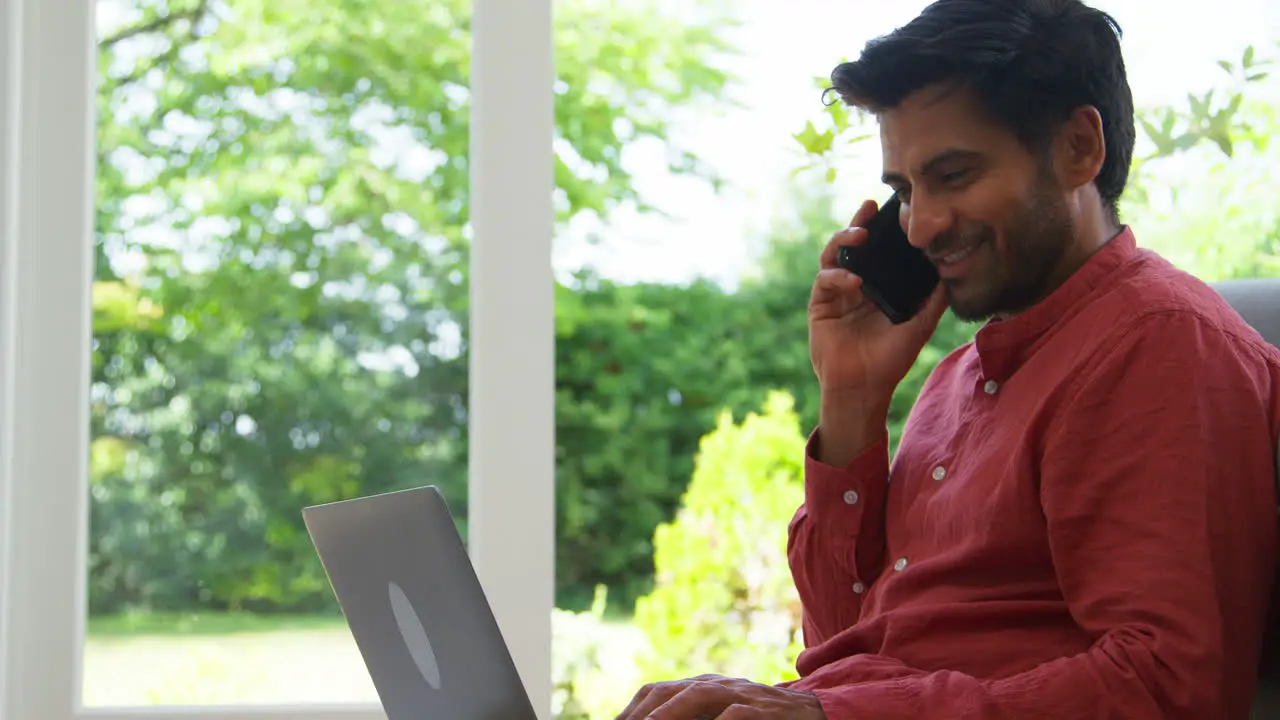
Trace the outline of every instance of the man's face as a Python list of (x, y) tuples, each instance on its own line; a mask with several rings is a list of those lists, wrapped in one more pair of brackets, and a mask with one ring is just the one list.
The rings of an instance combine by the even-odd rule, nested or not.
[(929, 88), (907, 98), (896, 108), (880, 113), (885, 182), (897, 192), (903, 203), (901, 220), (912, 244), (924, 250), (937, 267), (954, 314), (965, 320), (979, 320), (1002, 314), (1017, 313), (1035, 304), (1065, 280), (1062, 266), (1075, 237), (1064, 189), (1055, 177), (1048, 156), (1038, 157), (1027, 150), (1010, 131), (989, 119), (970, 92)]

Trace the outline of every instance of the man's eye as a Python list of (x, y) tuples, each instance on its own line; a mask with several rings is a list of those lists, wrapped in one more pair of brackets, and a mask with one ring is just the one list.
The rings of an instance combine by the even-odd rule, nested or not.
[(967, 170), (958, 170), (941, 174), (941, 179), (946, 183), (954, 183), (963, 180), (967, 174)]

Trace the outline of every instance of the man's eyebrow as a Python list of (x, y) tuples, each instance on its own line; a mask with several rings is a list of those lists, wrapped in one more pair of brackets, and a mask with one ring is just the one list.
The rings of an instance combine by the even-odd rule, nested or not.
[[(920, 175), (928, 175), (936, 172), (938, 167), (951, 162), (977, 159), (982, 155), (976, 151), (954, 148), (949, 148), (935, 155), (920, 166)], [(903, 185), (908, 184), (908, 179), (898, 172), (885, 172), (882, 176), (882, 182), (887, 185)]]

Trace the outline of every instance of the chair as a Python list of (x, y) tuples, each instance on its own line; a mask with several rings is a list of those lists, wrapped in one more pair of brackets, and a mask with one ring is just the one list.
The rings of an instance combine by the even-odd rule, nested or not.
[[(1240, 315), (1270, 343), (1280, 348), (1280, 279), (1262, 280), (1235, 280), (1216, 284), (1215, 288)], [(1272, 598), (1272, 621), (1264, 636), (1263, 654), (1259, 669), (1259, 682), (1250, 716), (1251, 720), (1275, 720), (1280, 718), (1280, 582)], [(1280, 446), (1277, 450), (1277, 487), (1280, 492)], [(1276, 576), (1280, 581), (1280, 571)]]

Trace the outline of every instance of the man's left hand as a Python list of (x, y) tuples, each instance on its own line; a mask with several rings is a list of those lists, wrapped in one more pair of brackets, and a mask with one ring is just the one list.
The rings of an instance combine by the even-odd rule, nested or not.
[(704, 675), (688, 680), (650, 684), (642, 688), (616, 720), (827, 720), (817, 698), (811, 694), (714, 675)]

